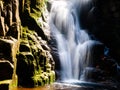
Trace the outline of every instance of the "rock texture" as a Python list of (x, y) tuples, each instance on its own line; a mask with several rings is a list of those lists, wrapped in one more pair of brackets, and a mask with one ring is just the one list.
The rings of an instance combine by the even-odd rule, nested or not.
[(20, 29), (20, 21), (18, 8), (18, 4), (19, 4), (18, 0), (0, 0), (0, 89), (3, 90), (7, 90), (9, 88), (9, 84), (14, 85), (12, 84), (16, 85), (17, 78), (16, 77), (16, 55), (17, 51), (19, 48)]
[[(20, 50), (17, 56), (18, 61), (17, 68), (17, 74), (19, 78), (18, 79), (18, 83), (20, 86), (29, 87), (42, 86), (46, 84), (49, 84), (55, 81), (54, 64), (54, 62), (51, 55), (49, 51), (50, 50), (48, 46), (47, 45), (46, 41), (42, 40), (41, 37), (38, 36), (36, 32), (32, 31), (31, 31), (27, 28), (23, 27), (23, 29), (21, 30), (23, 30), (20, 42), (20, 47), (19, 51)], [(21, 66), (22, 64), (22, 68)]]
[(89, 13), (89, 15), (85, 17), (83, 16), (86, 21), (82, 22), (85, 23), (87, 23), (82, 26), (90, 31), (89, 32), (93, 34), (96, 38), (97, 39), (98, 39), (106, 45), (109, 49), (109, 55), (113, 57), (119, 64), (120, 62), (120, 29), (119, 31), (120, 27), (120, 10), (119, 12), (120, 5), (120, 1), (118, 0), (92, 0), (91, 7), (88, 11), (90, 11), (85, 13)]
[[(81, 10), (81, 14), (83, 12), (83, 14), (79, 17), (83, 19), (81, 20), (82, 28), (87, 30), (91, 36), (92, 39), (98, 40), (104, 44), (108, 49), (104, 49), (103, 54), (105, 55), (101, 55), (100, 58), (96, 59), (96, 63), (94, 67), (95, 68), (86, 68), (85, 75), (89, 74), (87, 79), (88, 81), (90, 77), (93, 81), (102, 83), (106, 84), (110, 84), (111, 85), (113, 83), (115, 87), (119, 88), (119, 80), (120, 76), (119, 72), (120, 58), (120, 23), (120, 10), (119, 12), (120, 5), (120, 1), (118, 0), (91, 0), (90, 8), (85, 8), (88, 10), (84, 11)], [(87, 7), (87, 5), (83, 6), (86, 7)], [(85, 14), (87, 15), (84, 15)]]
[[(47, 16), (46, 18), (47, 12), (45, 2), (44, 0), (20, 0), (20, 15), (22, 27), (21, 35), (19, 52), (17, 56), (18, 61), (17, 68), (17, 73), (19, 78), (18, 79), (18, 85), (20, 86), (27, 87), (31, 87), (42, 86), (48, 84), (49, 84), (55, 81), (54, 63), (54, 62), (50, 53), (50, 49), (47, 44), (47, 42), (49, 39), (49, 28), (47, 22)], [(20, 66), (23, 65), (23, 67)], [(47, 41), (44, 41), (45, 40)]]
[(87, 4), (86, 4), (82, 7), (80, 8), (82, 9), (81, 12), (80, 17), (81, 25), (83, 29), (87, 29), (89, 33), (94, 35), (96, 38), (97, 39), (104, 43), (109, 49), (111, 51), (109, 52), (110, 56), (111, 56), (116, 59), (117, 62), (120, 63), (120, 50), (119, 52), (120, 48), (120, 29), (119, 31), (120, 27), (120, 10), (119, 12), (120, 5), (120, 1), (118, 0), (91, 0), (91, 3)]
[[(12, 90), (12, 87), (16, 86), (31, 87), (42, 86), (48, 84), (50, 84), (55, 81), (54, 64), (55, 64), (50, 53), (50, 50), (47, 44), (47, 42), (49, 39), (49, 27), (47, 23), (47, 13), (45, 0), (0, 0), (0, 89), (3, 90), (8, 90), (9, 87)], [(17, 70), (17, 74), (16, 76), (16, 72)]]

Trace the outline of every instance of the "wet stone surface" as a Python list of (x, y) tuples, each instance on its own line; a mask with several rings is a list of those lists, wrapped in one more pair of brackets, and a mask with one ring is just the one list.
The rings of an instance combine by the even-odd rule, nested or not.
[(53, 84), (44, 86), (44, 87), (29, 88), (21, 88), (23, 87), (15, 88), (10, 89), (13, 90), (119, 90), (119, 86), (118, 88), (116, 87), (113, 86), (115, 85), (110, 85), (112, 86), (108, 85), (104, 84), (105, 85), (96, 83), (85, 82), (87, 83), (83, 82), (85, 83), (80, 83), (76, 82), (72, 84), (68, 83), (60, 83), (56, 82)]
[(105, 85), (107, 86), (101, 84), (93, 83), (75, 83), (71, 84), (61, 83), (55, 83), (50, 87), (53, 87), (49, 90), (119, 90), (115, 87), (114, 87), (107, 85), (109, 86)]

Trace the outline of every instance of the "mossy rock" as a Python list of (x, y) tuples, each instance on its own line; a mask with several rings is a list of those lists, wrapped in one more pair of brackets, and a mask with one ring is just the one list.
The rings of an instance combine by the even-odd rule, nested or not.
[[(28, 0), (30, 1), (25, 1), (24, 5), (23, 16), (21, 19), (23, 19), (22, 22), (22, 29), (20, 43), (20, 48), (17, 57), (18, 61), (17, 62), (18, 65), (17, 66), (18, 84), (19, 86), (26, 87), (32, 87), (43, 86), (47, 84), (49, 84), (55, 81), (56, 80), (51, 80), (54, 79), (55, 73), (54, 74), (50, 72), (53, 72), (53, 68), (54, 66), (52, 58), (50, 54), (50, 50), (46, 42), (42, 40), (47, 40), (45, 35), (42, 29), (41, 28), (40, 23), (44, 23), (42, 22), (37, 23), (38, 18), (43, 18), (41, 17), (42, 13), (42, 9), (40, 8), (39, 8), (42, 2), (44, 5), (44, 0), (43, 0), (40, 2), (39, 2), (40, 0)], [(33, 4), (36, 3), (35, 5)], [(21, 66), (22, 64), (22, 68)]]
[(35, 86), (42, 86), (50, 84), (54, 82), (55, 80), (55, 75), (54, 71), (49, 72), (51, 73), (44, 72), (38, 75), (35, 75), (33, 78)]
[(52, 71), (47, 74), (49, 74), (50, 84), (54, 82), (55, 82), (55, 73), (56, 72)]
[[(51, 59), (48, 54), (50, 54), (49, 51), (43, 49), (39, 40), (37, 36), (37, 34), (32, 31), (26, 31), (26, 33), (27, 37), (23, 39), (22, 37), (20, 45), (20, 50), (17, 56), (18, 61), (17, 70), (17, 74), (19, 78), (18, 81), (18, 85), (25, 87), (32, 87), (43, 86), (47, 84), (50, 84), (56, 80), (53, 80), (55, 75), (52, 73), (51, 72), (52, 68), (51, 68), (52, 66), (50, 61)], [(22, 68), (21, 66), (22, 64)]]

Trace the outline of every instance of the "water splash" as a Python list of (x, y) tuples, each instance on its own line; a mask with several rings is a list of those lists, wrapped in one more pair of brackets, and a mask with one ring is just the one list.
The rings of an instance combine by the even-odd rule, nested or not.
[(93, 54), (93, 47), (97, 44), (99, 44), (99, 42), (91, 40), (91, 39), (85, 30), (82, 30), (80, 25), (79, 18), (80, 11), (81, 7), (82, 4), (89, 3), (90, 0), (57, 0), (52, 3), (52, 6), (50, 14), (50, 25), (52, 34), (56, 39), (58, 47), (58, 51), (61, 65), (61, 74), (62, 80), (69, 80), (73, 79), (77, 80), (81, 80), (85, 68), (90, 66), (91, 64), (92, 66)]

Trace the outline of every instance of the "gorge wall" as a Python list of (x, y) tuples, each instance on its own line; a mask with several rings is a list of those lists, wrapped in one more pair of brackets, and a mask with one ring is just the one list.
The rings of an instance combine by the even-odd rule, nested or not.
[(3, 90), (8, 90), (8, 88), (17, 87), (15, 86), (29, 87), (33, 87), (42, 86), (48, 84), (49, 84), (55, 81), (54, 64), (55, 64), (52, 57), (50, 53), (50, 48), (48, 47), (47, 42), (49, 39), (49, 28), (47, 22), (47, 15), (46, 17), (47, 12), (46, 8), (46, 4), (45, 0), (0, 0), (0, 89)]
[[(97, 39), (104, 43), (109, 49), (109, 55), (115, 59), (116, 59), (117, 62), (120, 63), (120, 29), (119, 31), (120, 27), (120, 10), (119, 12), (120, 5), (120, 1), (118, 0), (91, 0), (92, 2), (90, 4), (83, 7), (81, 18), (81, 21), (83, 28), (88, 29), (89, 33), (92, 33), (96, 38)], [(90, 9), (88, 10), (87, 8), (88, 8)], [(88, 6), (89, 6), (89, 7), (85, 7)]]

